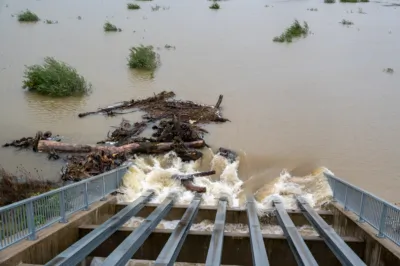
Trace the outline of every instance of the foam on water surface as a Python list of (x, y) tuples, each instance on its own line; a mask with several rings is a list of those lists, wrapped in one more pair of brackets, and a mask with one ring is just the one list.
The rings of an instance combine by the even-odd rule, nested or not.
[[(123, 185), (120, 190), (123, 194), (118, 196), (118, 202), (131, 202), (138, 198), (143, 192), (149, 189), (154, 190), (155, 194), (150, 203), (161, 203), (169, 194), (173, 192), (178, 194), (176, 204), (189, 204), (193, 198), (194, 193), (186, 190), (178, 181), (170, 177), (175, 174), (188, 174), (211, 169), (216, 171), (215, 175), (208, 177), (196, 177), (194, 180), (194, 185), (206, 187), (207, 192), (203, 194), (201, 205), (216, 205), (220, 196), (227, 196), (231, 207), (245, 207), (245, 198), (242, 186), (243, 182), (238, 175), (238, 170), (240, 159), (230, 163), (228, 160), (218, 154), (214, 155), (210, 148), (205, 154), (204, 158), (194, 162), (183, 162), (175, 153), (171, 152), (163, 156), (151, 156), (137, 157), (132, 161), (133, 163), (123, 178)], [(279, 198), (287, 209), (296, 209), (297, 207), (295, 196), (303, 196), (313, 208), (318, 209), (330, 200), (333, 195), (326, 178), (322, 172), (329, 172), (327, 168), (320, 167), (308, 175), (301, 177), (291, 176), (285, 169), (273, 180), (259, 187), (254, 195), (257, 202), (257, 207), (261, 216), (266, 210), (272, 208), (272, 199)]]
[[(210, 220), (204, 220), (199, 223), (193, 223), (190, 229), (192, 231), (206, 231), (211, 232), (214, 228), (214, 222)], [(234, 224), (226, 222), (224, 232), (249, 233), (248, 225), (240, 223)], [(283, 235), (283, 231), (281, 227), (277, 225), (261, 224), (261, 230), (263, 234), (274, 234)], [(171, 230), (175, 229), (179, 222), (179, 220), (167, 221), (168, 220), (163, 220), (157, 225), (156, 229), (167, 229)], [(297, 228), (300, 234), (308, 236), (318, 236), (318, 234), (313, 227), (308, 225), (302, 226)], [(138, 227), (145, 219), (141, 217), (134, 217), (124, 224), (124, 226), (129, 227)]]

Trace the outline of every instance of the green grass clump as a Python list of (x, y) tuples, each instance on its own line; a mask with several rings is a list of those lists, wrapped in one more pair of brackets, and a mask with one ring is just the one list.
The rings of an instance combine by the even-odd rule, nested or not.
[(273, 39), (274, 42), (292, 42), (293, 37), (294, 38), (298, 38), (302, 36), (304, 37), (307, 36), (309, 28), (307, 22), (304, 22), (302, 27), (298, 20), (295, 20), (291, 26), (285, 30), (286, 31), (279, 36), (278, 36)]
[(27, 66), (24, 75), (23, 88), (41, 94), (56, 97), (82, 95), (90, 93), (91, 89), (91, 84), (86, 82), (84, 78), (77, 73), (76, 69), (63, 62), (58, 61), (51, 57), (46, 57), (44, 60), (44, 65), (39, 65)]
[(29, 10), (25, 10), (27, 11), (22, 12), (19, 14), (18, 15), (18, 21), (23, 22), (36, 22), (40, 20), (38, 16), (30, 11)]
[(360, 0), (360, 2), (367, 3), (365, 2), (369, 2), (369, 0)]
[(135, 0), (138, 1), (153, 1), (151, 0)]
[(127, 8), (131, 10), (135, 10), (140, 9), (140, 6), (138, 4), (128, 3), (127, 6)]
[(340, 23), (343, 25), (349, 25), (347, 26), (352, 25), (354, 24), (354, 23), (348, 20), (343, 19)]
[(359, 2), (359, 0), (340, 0), (341, 3), (355, 3)]
[(152, 46), (145, 46), (141, 45), (137, 47), (132, 47), (130, 50), (130, 54), (128, 60), (128, 64), (130, 68), (140, 69), (147, 70), (154, 70), (157, 66), (157, 55), (154, 51)]
[(220, 5), (218, 3), (214, 2), (209, 8), (212, 9), (216, 9), (214, 10), (220, 9)]
[(121, 31), (121, 29), (116, 27), (116, 26), (108, 22), (106, 22), (103, 27), (105, 32), (117, 31)]
[(336, 2), (336, 0), (324, 0), (324, 3), (332, 4)]

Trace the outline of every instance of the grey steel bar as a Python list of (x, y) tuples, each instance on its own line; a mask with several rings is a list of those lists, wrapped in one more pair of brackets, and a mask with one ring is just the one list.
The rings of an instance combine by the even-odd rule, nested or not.
[(297, 201), (302, 211), (305, 216), (323, 238), (325, 242), (341, 263), (343, 265), (366, 265), (354, 252), (342, 239), (334, 230), (334, 229), (325, 222), (311, 207), (302, 197), (297, 197)]
[(48, 266), (60, 265), (64, 266), (77, 265), (82, 261), (96, 248), (109, 237), (121, 226), (128, 221), (131, 217), (135, 215), (142, 209), (152, 196), (154, 192), (150, 191), (147, 191), (134, 201), (104, 223), (93, 231), (76, 242), (45, 265)]
[(254, 197), (249, 195), (247, 198), (247, 210), (246, 208), (248, 219), (248, 224), (250, 235), (250, 239), (252, 251), (253, 266), (269, 266), (269, 262), (265, 247), (261, 230), (256, 208), (255, 201)]
[(170, 194), (141, 224), (138, 228), (129, 235), (103, 262), (102, 266), (125, 266), (128, 261), (132, 258), (135, 253), (140, 247), (152, 232), (153, 230), (172, 207), (176, 197), (176, 195)]
[(298, 265), (302, 265), (306, 266), (311, 265), (318, 266), (318, 264), (305, 243), (302, 237), (293, 223), (280, 200), (274, 200), (273, 202), (276, 209), (276, 212), (279, 223), (283, 230), (296, 261)]
[(197, 215), (198, 209), (202, 199), (202, 195), (200, 193), (196, 193), (195, 197), (190, 204), (173, 232), (157, 258), (154, 266), (170, 266), (174, 265), (183, 244), (189, 231), (194, 219)]
[(210, 243), (206, 261), (206, 266), (221, 266), (221, 260), (223, 245), (224, 232), (226, 217), (227, 200), (225, 197), (221, 197), (219, 200), (217, 212), (215, 220), (214, 227)]

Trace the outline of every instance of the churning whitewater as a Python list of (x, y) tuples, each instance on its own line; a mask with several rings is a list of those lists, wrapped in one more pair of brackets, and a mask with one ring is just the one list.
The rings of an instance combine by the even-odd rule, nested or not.
[[(123, 193), (118, 195), (118, 202), (131, 202), (138, 198), (142, 193), (149, 189), (154, 190), (155, 195), (150, 202), (159, 203), (163, 201), (169, 193), (178, 193), (176, 204), (189, 204), (194, 196), (193, 192), (187, 191), (178, 180), (170, 177), (175, 174), (188, 174), (211, 169), (216, 171), (215, 175), (208, 177), (198, 177), (193, 180), (195, 185), (206, 187), (207, 191), (203, 195), (201, 205), (216, 205), (221, 196), (228, 197), (228, 203), (230, 207), (245, 208), (245, 195), (242, 181), (238, 174), (240, 159), (230, 163), (225, 157), (215, 154), (210, 149), (205, 152), (202, 159), (194, 162), (184, 162), (172, 152), (165, 155), (156, 157), (152, 156), (137, 157), (132, 161), (132, 165), (123, 178), (123, 185), (119, 191)], [(284, 168), (279, 176), (259, 188), (254, 195), (257, 202), (259, 216), (268, 215), (272, 206), (273, 198), (279, 198), (287, 209), (298, 209), (294, 197), (299, 195), (303, 196), (313, 208), (318, 209), (331, 200), (332, 192), (323, 172), (330, 172), (327, 168), (320, 167), (308, 175), (301, 177), (292, 176)], [(199, 223), (192, 224), (190, 231), (213, 231), (214, 221), (204, 220)], [(225, 232), (249, 233), (247, 224), (234, 223), (236, 224), (225, 223)], [(266, 225), (261, 222), (261, 231), (265, 234), (283, 234), (282, 228), (277, 225)], [(155, 229), (174, 229), (180, 220), (162, 220)], [(300, 234), (310, 236), (318, 236), (317, 232), (309, 224), (297, 228)], [(143, 221), (144, 217), (133, 217), (123, 226), (138, 227)], [(153, 265), (152, 261), (140, 261), (132, 260), (126, 265)], [(94, 258), (90, 266), (97, 266), (102, 264), (103, 258)], [(192, 265), (203, 265), (205, 264), (175, 263), (175, 265), (187, 266)]]
[[(245, 207), (245, 196), (242, 179), (238, 175), (238, 171), (240, 160), (239, 158), (232, 162), (208, 149), (204, 154), (203, 158), (194, 162), (183, 162), (175, 153), (171, 152), (163, 156), (153, 157), (155, 156), (136, 157), (128, 171), (123, 178), (123, 185), (119, 191), (123, 193), (117, 197), (120, 202), (131, 202), (138, 198), (142, 193), (149, 189), (154, 190), (155, 194), (150, 203), (159, 203), (165, 199), (169, 193), (175, 193), (178, 195), (176, 204), (189, 204), (194, 196), (194, 193), (185, 189), (178, 180), (170, 177), (175, 174), (188, 174), (206, 170), (215, 170), (216, 174), (208, 177), (198, 177), (194, 179), (194, 185), (206, 187), (207, 191), (203, 195), (201, 205), (216, 205), (221, 196), (228, 197), (228, 203), (230, 207)], [(318, 209), (328, 202), (332, 196), (332, 192), (326, 178), (324, 177), (323, 172), (330, 172), (327, 168), (320, 167), (308, 175), (300, 177), (292, 176), (284, 168), (279, 176), (259, 188), (254, 194), (257, 201), (257, 205), (260, 215), (272, 207), (272, 199), (279, 198), (283, 203), (287, 209), (297, 209), (295, 197), (299, 195), (303, 196), (313, 208)]]

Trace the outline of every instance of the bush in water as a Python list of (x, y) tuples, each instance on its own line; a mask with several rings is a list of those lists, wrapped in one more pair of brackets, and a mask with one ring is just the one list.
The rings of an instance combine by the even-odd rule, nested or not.
[(140, 6), (136, 4), (130, 3), (128, 3), (127, 6), (128, 9), (135, 10), (140, 9)]
[(19, 14), (18, 15), (18, 21), (23, 22), (36, 22), (40, 20), (38, 16), (30, 11), (28, 10), (27, 10)]
[(106, 22), (103, 27), (105, 29), (103, 30), (107, 32), (114, 31), (121, 31), (121, 29), (116, 27), (116, 26), (108, 22)]
[(303, 36), (307, 36), (309, 27), (308, 26), (307, 22), (304, 22), (304, 26), (301, 26), (301, 25), (298, 20), (295, 20), (293, 24), (288, 28), (285, 30), (286, 31), (279, 36), (278, 36), (273, 39), (274, 42), (292, 42), (293, 37), (294, 38), (297, 38)]
[(145, 46), (141, 45), (137, 47), (132, 47), (130, 50), (130, 54), (128, 60), (128, 64), (130, 68), (140, 69), (147, 70), (154, 70), (157, 66), (157, 54), (153, 51), (153, 47), (151, 46)]
[(215, 2), (208, 8), (213, 9), (220, 9), (220, 5), (217, 3)]
[(76, 69), (63, 62), (58, 61), (51, 57), (46, 57), (43, 65), (39, 65), (27, 66), (24, 75), (25, 79), (23, 82), (23, 88), (40, 94), (57, 97), (68, 96), (75, 96), (87, 94), (91, 92), (91, 84), (87, 82), (84, 78), (77, 73)]

